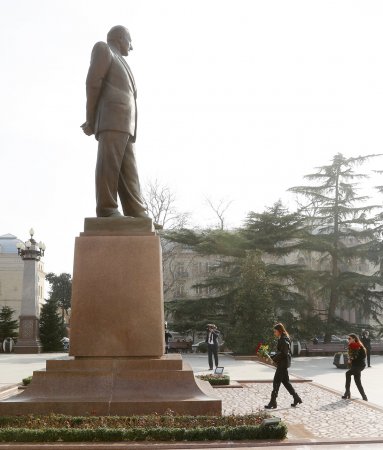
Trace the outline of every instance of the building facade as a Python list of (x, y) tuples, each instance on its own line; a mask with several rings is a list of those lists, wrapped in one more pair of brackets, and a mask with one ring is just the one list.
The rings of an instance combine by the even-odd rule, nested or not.
[(200, 255), (184, 245), (166, 242), (162, 242), (163, 252), (164, 301), (171, 301), (181, 299), (197, 299), (203, 297), (210, 297), (214, 295), (214, 291), (210, 288), (201, 286), (212, 271), (221, 264), (222, 259), (215, 255)]
[[(23, 288), (23, 284), (24, 262), (18, 254), (16, 244), (21, 241), (15, 236), (11, 234), (0, 235), (0, 307), (7, 306), (11, 308), (15, 311), (14, 318), (17, 320), (20, 314)], [(44, 269), (44, 263), (40, 260), (38, 264), (36, 289), (38, 290), (38, 296), (40, 309), (44, 301), (45, 274)]]
[[(164, 256), (164, 301), (172, 301), (180, 299), (193, 299), (213, 297), (215, 292), (206, 287), (198, 285), (204, 283), (210, 272), (222, 264), (223, 258), (216, 255), (204, 255), (198, 254), (186, 246), (178, 244), (163, 242)], [(276, 257), (264, 254), (262, 259), (267, 263), (305, 266), (309, 269), (318, 271), (329, 270), (330, 264), (329, 258), (324, 258), (319, 253), (304, 251), (295, 251), (286, 256)], [(341, 305), (336, 312), (338, 317), (352, 324), (367, 325), (374, 325), (372, 319), (364, 315), (362, 310), (348, 305)], [(378, 271), (379, 267), (367, 261), (361, 261), (356, 259), (350, 261), (348, 267), (340, 266), (341, 271), (348, 270), (366, 275), (372, 275)], [(314, 293), (310, 295), (309, 288), (306, 293), (314, 310), (325, 319), (326, 311), (325, 301)], [(354, 237), (349, 237), (346, 245), (353, 246), (359, 244)]]

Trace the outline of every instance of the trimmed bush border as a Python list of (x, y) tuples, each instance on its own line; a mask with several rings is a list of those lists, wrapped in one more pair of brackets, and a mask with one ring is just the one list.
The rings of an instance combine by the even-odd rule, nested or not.
[(247, 440), (270, 439), (284, 439), (287, 434), (287, 426), (280, 422), (279, 424), (274, 426), (252, 425), (245, 425), (234, 427), (212, 427), (188, 429), (182, 428), (128, 428), (130, 429), (118, 428), (74, 429), (68, 428), (27, 429), (25, 428), (4, 428), (0, 430), (0, 442), (110, 442), (133, 441), (193, 441), (216, 440)]
[(228, 440), (283, 439), (287, 436), (287, 426), (281, 422), (275, 425), (264, 425), (263, 420), (271, 415), (261, 411), (252, 415), (238, 416), (178, 416), (171, 412), (167, 415), (135, 416), (98, 416), (77, 417), (60, 415), (40, 416), (22, 416), (0, 417), (0, 442), (106, 442), (137, 441), (195, 441)]

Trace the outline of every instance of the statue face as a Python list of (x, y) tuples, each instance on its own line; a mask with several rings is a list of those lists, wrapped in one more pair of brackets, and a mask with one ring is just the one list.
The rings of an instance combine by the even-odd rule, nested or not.
[(126, 30), (126, 31), (121, 37), (120, 46), (121, 50), (121, 54), (124, 56), (128, 56), (129, 51), (133, 50), (132, 44), (131, 42), (131, 38), (128, 30)]

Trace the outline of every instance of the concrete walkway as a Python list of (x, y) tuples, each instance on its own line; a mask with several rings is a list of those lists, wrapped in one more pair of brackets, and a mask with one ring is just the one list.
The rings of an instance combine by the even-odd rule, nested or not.
[(47, 358), (48, 359), (67, 358), (67, 353), (47, 353), (32, 355), (25, 355), (10, 353), (0, 353), (0, 390), (4, 390), (9, 386), (21, 383), (22, 379), (32, 375), (34, 370), (41, 370), (45, 368)]
[[(313, 379), (314, 382), (339, 391), (344, 391), (345, 377), (346, 369), (337, 369), (332, 363), (334, 357), (304, 357), (294, 358), (290, 372), (298, 376), (304, 376)], [(366, 368), (362, 373), (362, 380), (367, 396), (370, 401), (383, 407), (383, 389), (382, 385), (383, 369), (383, 355), (375, 356), (371, 357), (371, 368)], [(352, 382), (351, 390), (352, 395), (359, 396), (358, 392), (353, 381)]]
[[(246, 360), (235, 360), (233, 357), (225, 355), (219, 355), (219, 366), (224, 366), (224, 373), (228, 374), (232, 380), (239, 381), (269, 382), (273, 379), (275, 370), (274, 368), (254, 361)], [(208, 360), (206, 354), (184, 354), (182, 358), (191, 365), (195, 374), (198, 375), (211, 373), (213, 372), (208, 370)], [(291, 380), (298, 380), (296, 376), (291, 376)]]

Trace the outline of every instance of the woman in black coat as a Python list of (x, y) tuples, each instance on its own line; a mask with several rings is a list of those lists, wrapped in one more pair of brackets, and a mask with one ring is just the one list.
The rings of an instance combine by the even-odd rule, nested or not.
[(366, 365), (366, 350), (359, 338), (356, 334), (350, 334), (348, 337), (348, 345), (349, 363), (351, 367), (346, 373), (345, 394), (341, 397), (344, 399), (350, 399), (351, 393), (350, 395), (351, 377), (354, 376), (354, 380), (357, 387), (364, 401), (368, 401), (368, 400), (361, 382), (361, 372), (365, 369)]
[(264, 406), (267, 409), (277, 408), (277, 397), (281, 383), (293, 397), (294, 401), (291, 406), (295, 407), (303, 402), (294, 389), (289, 380), (288, 368), (291, 366), (291, 340), (283, 324), (279, 323), (274, 326), (274, 335), (278, 338), (277, 353), (272, 358), (275, 365), (277, 366), (273, 382), (273, 390), (271, 394), (271, 398), (269, 404)]

